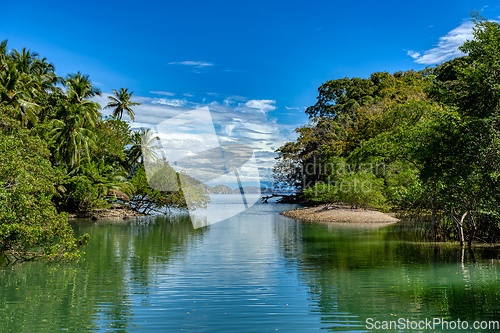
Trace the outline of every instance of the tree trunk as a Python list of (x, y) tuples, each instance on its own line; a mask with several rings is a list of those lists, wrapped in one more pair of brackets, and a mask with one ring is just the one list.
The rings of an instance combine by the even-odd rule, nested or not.
[(467, 212), (464, 213), (460, 221), (450, 212), (450, 215), (455, 223), (457, 227), (457, 230), (459, 234), (460, 245), (464, 247), (465, 241), (463, 226), (463, 222), (467, 214)]

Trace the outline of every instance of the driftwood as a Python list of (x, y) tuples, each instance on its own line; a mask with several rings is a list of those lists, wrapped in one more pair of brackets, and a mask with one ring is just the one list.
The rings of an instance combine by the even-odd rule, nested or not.
[(262, 202), (267, 203), (268, 203), (268, 200), (275, 197), (287, 198), (290, 199), (294, 198), (294, 195), (280, 194), (270, 194), (272, 195), (264, 196), (261, 199)]

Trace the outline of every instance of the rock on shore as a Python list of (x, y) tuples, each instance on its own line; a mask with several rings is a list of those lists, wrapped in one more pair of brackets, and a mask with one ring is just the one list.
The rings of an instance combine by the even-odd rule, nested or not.
[(348, 224), (358, 224), (373, 225), (374, 227), (386, 225), (400, 221), (396, 218), (375, 210), (359, 209), (351, 209), (347, 207), (330, 205), (322, 205), (320, 206), (301, 208), (281, 213), (282, 215), (293, 218), (313, 222), (337, 223)]

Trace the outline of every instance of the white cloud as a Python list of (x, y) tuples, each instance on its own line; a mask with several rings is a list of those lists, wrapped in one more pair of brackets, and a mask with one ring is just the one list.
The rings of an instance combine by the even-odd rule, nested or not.
[[(275, 148), (281, 146), (286, 142), (296, 139), (296, 135), (293, 131), (295, 126), (278, 123), (276, 119), (269, 118), (268, 112), (276, 109), (275, 100), (249, 100), (245, 102), (246, 98), (239, 96), (231, 96), (233, 103), (222, 104), (215, 102), (202, 104), (190, 102), (186, 99), (171, 99), (159, 97), (155, 98), (138, 96), (133, 96), (132, 101), (143, 104), (134, 107), (135, 115), (135, 121), (129, 123), (134, 130), (142, 127), (152, 128), (167, 120), (167, 124), (172, 122), (173, 117), (187, 117), (196, 109), (205, 108), (209, 109), (218, 136), (219, 142), (230, 142), (242, 144), (249, 146), (254, 150), (255, 156), (259, 162), (259, 169), (267, 171), (260, 175), (262, 181), (269, 181), (269, 171), (275, 163)], [(178, 133), (166, 131), (172, 136), (185, 142), (187, 147), (193, 151), (204, 146), (208, 142), (206, 136), (197, 141), (193, 139), (197, 136), (189, 137), (181, 135), (188, 131), (178, 126)], [(101, 96), (96, 96), (93, 100), (104, 106), (108, 103), (109, 94), (105, 93)], [(110, 115), (112, 111), (108, 109), (101, 111), (105, 115)], [(131, 121), (125, 113), (122, 120)], [(244, 179), (250, 180), (251, 176)]]
[(175, 93), (163, 91), (150, 91), (150, 93), (154, 94), (163, 95), (170, 96), (174, 96), (175, 94)]
[(183, 96), (188, 97), (193, 97), (195, 96), (189, 93), (184, 93)]
[(473, 40), (472, 29), (474, 26), (474, 22), (467, 21), (451, 31), (446, 35), (439, 38), (439, 42), (437, 46), (422, 53), (416, 51), (410, 50), (407, 54), (414, 59), (416, 63), (427, 65), (433, 65), (464, 55), (458, 48), (461, 45), (467, 40)]
[(168, 64), (173, 65), (181, 65), (198, 67), (198, 68), (210, 66), (214, 66), (214, 64), (212, 63), (207, 62), (203, 61), (182, 61), (180, 62), (171, 62)]
[(187, 104), (187, 100), (176, 99), (172, 99), (160, 98), (161, 99), (156, 99), (151, 102), (151, 103), (155, 104), (159, 104), (177, 107), (179, 107), (183, 106)]
[(254, 109), (258, 109), (260, 112), (265, 113), (272, 111), (276, 109), (276, 105), (272, 105), (276, 103), (276, 101), (274, 100), (250, 100), (244, 104), (246, 107)]
[(408, 55), (414, 59), (418, 59), (421, 55), (419, 52), (413, 51), (411, 50), (407, 52)]
[(299, 110), (299, 108), (297, 107), (290, 107), (286, 106), (284, 107), (288, 110)]

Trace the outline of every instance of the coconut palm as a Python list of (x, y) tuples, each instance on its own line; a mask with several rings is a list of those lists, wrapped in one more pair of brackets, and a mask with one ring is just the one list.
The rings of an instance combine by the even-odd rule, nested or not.
[(134, 131), (131, 138), (131, 145), (128, 149), (126, 153), (129, 171), (131, 170), (133, 166), (137, 163), (143, 163), (144, 157), (149, 160), (156, 160), (158, 156), (157, 151), (159, 147), (156, 143), (159, 139), (157, 136), (153, 136), (153, 132), (149, 129), (142, 128), (138, 131)]
[(66, 79), (66, 85), (68, 89), (67, 95), (71, 102), (81, 103), (90, 102), (87, 100), (95, 96), (101, 96), (101, 91), (97, 88), (92, 86), (91, 82), (89, 79), (88, 75), (82, 75), (80, 71), (75, 74), (70, 74)]
[(99, 196), (104, 197), (111, 195), (115, 197), (118, 195), (122, 197), (120, 194), (124, 194), (128, 198), (134, 191), (134, 187), (127, 179), (127, 173), (122, 166), (117, 166), (114, 167), (101, 162), (89, 161), (81, 168), (81, 172), (91, 180), (99, 195)]
[[(101, 93), (99, 89), (92, 86), (88, 76), (82, 75), (79, 71), (75, 74), (69, 75), (64, 82), (67, 88), (67, 99), (70, 104), (75, 104), (81, 106), (77, 109), (82, 113), (84, 120), (91, 126), (94, 126), (100, 119), (101, 115), (99, 111), (101, 106), (97, 103), (90, 100), (89, 99), (96, 96), (101, 96)], [(65, 119), (65, 115), (61, 115)]]
[(82, 112), (82, 106), (77, 104), (65, 106), (66, 114), (64, 121), (57, 119), (52, 119), (52, 140), (54, 141), (56, 150), (56, 156), (69, 167), (76, 167), (84, 160), (89, 160), (91, 149), (95, 147), (95, 136), (93, 132), (87, 128), (86, 124), (88, 123), (85, 112)]
[(15, 109), (23, 125), (27, 126), (29, 121), (34, 124), (38, 121), (37, 114), (40, 108), (37, 104), (33, 102), (32, 94), (29, 93), (34, 90), (35, 84), (30, 80), (23, 78), (23, 74), (19, 71), (15, 62), (8, 59), (2, 59), (0, 62), (0, 105), (11, 106)]
[(2, 60), (6, 58), (7, 56), (7, 40), (4, 40), (0, 42), (0, 60)]
[(113, 90), (114, 96), (107, 96), (111, 100), (105, 108), (105, 109), (109, 108), (113, 108), (113, 115), (121, 119), (125, 109), (133, 122), (135, 118), (135, 114), (131, 107), (131, 106), (140, 105), (140, 103), (135, 103), (131, 101), (131, 97), (133, 92), (128, 93), (128, 89), (120, 88), (120, 91)]
[(17, 65), (17, 69), (22, 73), (29, 74), (33, 73), (33, 67), (35, 66), (36, 60), (40, 57), (36, 52), (32, 52), (28, 49), (24, 48), (20, 52), (14, 49), (8, 53), (8, 58), (14, 61)]
[(59, 82), (60, 83), (64, 84), (64, 80), (56, 75), (54, 65), (48, 62), (46, 58), (37, 59), (33, 65), (32, 72), (37, 86), (40, 93), (44, 94), (49, 93), (62, 93), (62, 89), (56, 86)]
[(48, 93), (56, 92), (60, 92), (60, 88), (56, 87), (57, 83), (61, 82), (61, 78), (57, 77), (54, 71), (54, 66), (48, 62), (45, 58), (41, 59), (38, 54), (25, 48), (20, 51), (14, 50), (7, 52), (7, 41), (0, 42), (0, 104), (11, 106), (21, 122), (22, 126), (28, 127), (30, 123), (34, 125), (38, 122), (40, 114), (41, 107), (35, 103), (41, 99)]

